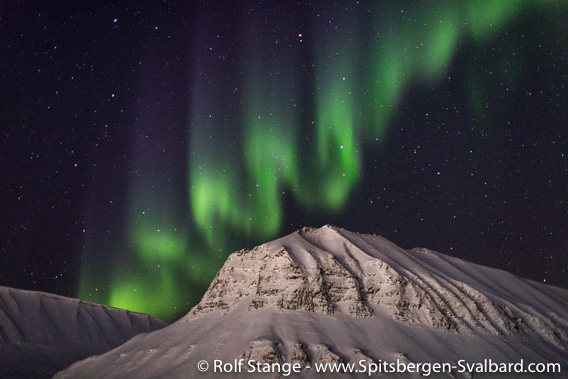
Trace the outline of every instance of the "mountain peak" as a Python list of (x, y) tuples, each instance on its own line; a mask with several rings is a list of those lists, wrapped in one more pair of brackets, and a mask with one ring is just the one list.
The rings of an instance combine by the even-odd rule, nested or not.
[(304, 228), (284, 237), (247, 250), (240, 250), (230, 255), (200, 302), (181, 320), (159, 331), (134, 339), (103, 356), (80, 362), (61, 373), (60, 377), (116, 376), (127, 377), (188, 376), (197, 377), (196, 361), (213, 359), (229, 362), (240, 359), (269, 363), (300, 363), (307, 377), (314, 377), (309, 365), (315, 362), (392, 362), (398, 360), (409, 362), (477, 362), (490, 357), (495, 361), (510, 362), (521, 360), (559, 362), (567, 368), (568, 324), (568, 291), (523, 279), (502, 271), (478, 265), (421, 248), (406, 250), (379, 236), (357, 234), (329, 225), (319, 228)]
[(481, 328), (493, 334), (508, 334), (523, 330), (544, 329), (552, 344), (562, 347), (562, 339), (553, 337), (561, 332), (562, 325), (542, 322), (529, 311), (485, 294), (483, 290), (495, 285), (486, 277), (497, 275), (514, 278), (511, 274), (483, 267), (422, 248), (405, 250), (379, 236), (357, 234), (329, 225), (318, 228), (303, 228), (287, 236), (254, 248), (233, 253), (219, 272), (199, 304), (186, 316), (185, 320), (201, 317), (211, 312), (227, 314), (245, 307), (248, 313), (260, 309), (273, 309), (279, 312), (303, 311), (329, 315), (344, 314), (355, 317), (387, 316), (399, 322), (425, 325), (452, 333)]

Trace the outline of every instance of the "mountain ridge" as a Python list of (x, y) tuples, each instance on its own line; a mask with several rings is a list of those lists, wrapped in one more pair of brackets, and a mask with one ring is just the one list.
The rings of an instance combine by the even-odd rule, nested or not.
[[(503, 271), (482, 266), (421, 248), (406, 250), (379, 236), (363, 235), (327, 225), (318, 229), (306, 228), (249, 250), (241, 250), (230, 255), (200, 302), (184, 317), (165, 329), (136, 338), (110, 352), (75, 364), (57, 377), (78, 377), (98, 372), (125, 377), (144, 377), (186, 375), (197, 376), (196, 361), (203, 360), (259, 359), (266, 362), (301, 362), (306, 366), (315, 362), (355, 362), (362, 357), (370, 361), (389, 361), (404, 359), (410, 362), (479, 361), (488, 358), (509, 362), (517, 360), (560, 362), (565, 371), (568, 366), (568, 320), (562, 316), (568, 314), (568, 291), (517, 277)], [(306, 368), (299, 376), (312, 377), (316, 374)], [(351, 373), (355, 377), (366, 375)]]
[(51, 377), (57, 372), (74, 362), (97, 354), (101, 354), (120, 345), (136, 335), (156, 330), (168, 324), (152, 316), (43, 292), (14, 289), (0, 286), (0, 378), (29, 376), (34, 378)]

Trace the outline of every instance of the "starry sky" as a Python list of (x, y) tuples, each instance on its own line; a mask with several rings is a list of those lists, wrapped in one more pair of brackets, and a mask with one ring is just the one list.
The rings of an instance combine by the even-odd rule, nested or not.
[(420, 246), (568, 289), (568, 3), (546, 0), (410, 1), (237, 1), (41, 2), (3, 0), (0, 9), (0, 285), (50, 292), (152, 314), (170, 321), (186, 313), (199, 299), (230, 252), (269, 241), (305, 226), (334, 225), (358, 232), (379, 234), (405, 248)]

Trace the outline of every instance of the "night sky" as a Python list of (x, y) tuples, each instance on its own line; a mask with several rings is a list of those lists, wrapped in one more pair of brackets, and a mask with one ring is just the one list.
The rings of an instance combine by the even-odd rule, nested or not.
[(420, 246), (568, 289), (568, 2), (527, 0), (429, 1), (189, 1), (85, 2), (63, 1), (40, 2), (4, 0), (0, 2), (0, 285), (55, 293), (156, 315), (170, 321), (186, 313), (199, 299), (230, 252), (266, 242), (306, 226), (336, 225), (356, 232), (379, 234), (405, 248)]

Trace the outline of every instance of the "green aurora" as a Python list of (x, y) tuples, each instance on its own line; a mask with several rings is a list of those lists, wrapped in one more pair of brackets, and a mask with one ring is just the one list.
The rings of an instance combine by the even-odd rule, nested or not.
[[(202, 72), (215, 73), (208, 55), (195, 56), (192, 74), (196, 96), (191, 100), (188, 124), (187, 204), (180, 207), (169, 183), (163, 181), (159, 156), (136, 138), (133, 143), (137, 158), (133, 172), (147, 172), (142, 178), (132, 173), (128, 240), (119, 248), (129, 253), (117, 252), (116, 264), (103, 275), (97, 262), (89, 262), (85, 268), (78, 297), (171, 320), (184, 313), (196, 302), (228, 254), (234, 250), (278, 236), (285, 218), (284, 198), (299, 206), (336, 215), (344, 210), (361, 177), (364, 154), (373, 151), (365, 143), (375, 147), (387, 143), (389, 126), (409, 87), (424, 84), (434, 86), (443, 80), (459, 48), (480, 49), (506, 31), (509, 25), (538, 7), (559, 7), (561, 2), (522, 0), (480, 0), (467, 2), (441, 1), (418, 4), (407, 10), (385, 7), (382, 2), (375, 2), (371, 11), (385, 15), (380, 22), (365, 15), (328, 9), (337, 22), (337, 30), (328, 35), (326, 21), (313, 15), (313, 32), (310, 36), (314, 67), (309, 84), (304, 83), (299, 71), (272, 75), (286, 67), (302, 67), (301, 52), (290, 52), (286, 46), (271, 48), (272, 35), (252, 32), (261, 26), (259, 21), (242, 22), (243, 45), (236, 71), (242, 71), (242, 83), (220, 83), (220, 88), (199, 78)], [(483, 78), (472, 69), (466, 68), (471, 112), (479, 118), (483, 117)], [(294, 19), (272, 14), (273, 22), (282, 26), (277, 37), (283, 40), (289, 31), (283, 24)], [(305, 86), (311, 87), (311, 106), (300, 105)]]

